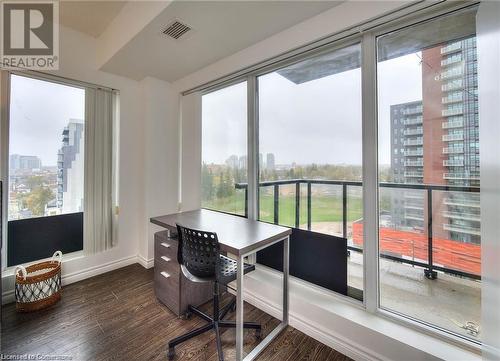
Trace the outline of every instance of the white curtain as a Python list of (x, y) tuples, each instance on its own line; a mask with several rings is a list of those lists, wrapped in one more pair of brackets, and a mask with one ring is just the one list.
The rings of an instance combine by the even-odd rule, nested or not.
[(84, 160), (85, 164), (84, 197), (84, 250), (87, 255), (103, 251), (110, 248), (114, 245), (116, 236), (115, 225), (115, 213), (114, 164), (114, 135), (113, 130), (115, 121), (114, 117), (115, 111), (116, 94), (111, 90), (86, 88), (85, 115), (85, 156)]

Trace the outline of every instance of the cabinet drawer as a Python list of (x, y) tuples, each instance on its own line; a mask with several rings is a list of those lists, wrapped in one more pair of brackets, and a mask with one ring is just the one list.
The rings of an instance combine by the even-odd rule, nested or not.
[(155, 259), (164, 256), (172, 260), (173, 261), (177, 262), (177, 255), (178, 243), (176, 239), (166, 238), (155, 238)]
[(178, 276), (180, 273), (180, 267), (176, 260), (171, 259), (167, 256), (161, 256), (155, 258), (155, 269), (156, 269), (160, 272), (166, 271), (169, 274)]
[(165, 267), (155, 267), (155, 292), (158, 299), (163, 303), (172, 311), (177, 314), (179, 314), (179, 303), (180, 299), (179, 294), (179, 272), (171, 272)]

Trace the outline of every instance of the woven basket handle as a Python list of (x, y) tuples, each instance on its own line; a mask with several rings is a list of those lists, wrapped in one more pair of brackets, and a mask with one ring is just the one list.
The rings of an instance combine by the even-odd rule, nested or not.
[(20, 265), (16, 267), (15, 272), (16, 277), (18, 273), (18, 271), (21, 271), (21, 274), (24, 280), (26, 280), (27, 276), (27, 271), (25, 267), (21, 265)]
[(60, 251), (56, 251), (53, 255), (51, 261), (52, 262), (56, 262), (61, 263), (62, 259), (62, 252)]

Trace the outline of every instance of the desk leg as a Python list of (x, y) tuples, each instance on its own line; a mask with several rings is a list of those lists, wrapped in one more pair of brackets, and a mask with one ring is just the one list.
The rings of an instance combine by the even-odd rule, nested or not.
[(289, 272), (289, 246), (290, 238), (289, 236), (284, 239), (283, 246), (283, 315), (282, 322), (283, 326), (287, 326), (289, 322), (289, 288), (288, 284)]
[(244, 257), (240, 256), (237, 261), (237, 281), (236, 304), (236, 360), (239, 361), (243, 360), (243, 326), (244, 318), (243, 320), (244, 313), (243, 290), (243, 280), (244, 272), (243, 274), (244, 264)]

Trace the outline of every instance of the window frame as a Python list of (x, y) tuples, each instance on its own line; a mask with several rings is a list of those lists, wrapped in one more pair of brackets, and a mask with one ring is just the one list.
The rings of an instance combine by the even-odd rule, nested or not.
[[(114, 140), (119, 138), (119, 111), (118, 107), (119, 101), (119, 91), (115, 89), (108, 87), (86, 82), (36, 71), (28, 70), (19, 71), (17, 70), (0, 70), (1, 74), (0, 95), (0, 103), (2, 107), (0, 115), (0, 149), (1, 153), (0, 162), (0, 178), (2, 181), (2, 192), (3, 198), (1, 204), (1, 237), (2, 241), (1, 245), (1, 274), (13, 272), (18, 265), (7, 266), (7, 256), (8, 202), (9, 180), (10, 113), (11, 81), (11, 76), (14, 75), (67, 86), (83, 89), (84, 91), (88, 88), (100, 89), (104, 89), (117, 93), (117, 98), (115, 106), (114, 123), (116, 126), (113, 136)], [(113, 174), (114, 196), (118, 198), (119, 166), (119, 155), (117, 151), (119, 146), (119, 142), (117, 142), (113, 151), (113, 156), (116, 162), (113, 166)], [(84, 257), (85, 241), (85, 236), (82, 243), (84, 249), (65, 254), (65, 259), (71, 259)], [(39, 260), (39, 261), (48, 260), (50, 258)], [(26, 263), (29, 264), (37, 261)]]
[(434, 20), (443, 16), (479, 6), (480, 0), (467, 3), (442, 2), (431, 5), (415, 4), (402, 8), (402, 14), (393, 13), (382, 17), (383, 21), (356, 27), (357, 32), (350, 29), (293, 50), (288, 54), (283, 54), (228, 76), (186, 91), (181, 94), (185, 95), (199, 90), (203, 94), (246, 80), (248, 93), (248, 133), (248, 218), (258, 220), (259, 164), (258, 160), (259, 148), (258, 89), (258, 77), (275, 71), (281, 68), (333, 50), (358, 43), (361, 45), (362, 117), (363, 210), (364, 228), (364, 249), (363, 253), (364, 271), (364, 296), (362, 302), (352, 298), (331, 292), (334, 299), (351, 304), (375, 315), (453, 344), (476, 353), (481, 350), (482, 340), (474, 340), (407, 315), (381, 308), (380, 303), (379, 260), (379, 199), (378, 146), (377, 58), (376, 40), (379, 36)]

